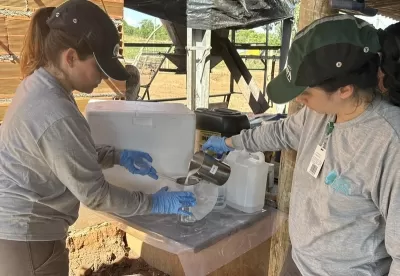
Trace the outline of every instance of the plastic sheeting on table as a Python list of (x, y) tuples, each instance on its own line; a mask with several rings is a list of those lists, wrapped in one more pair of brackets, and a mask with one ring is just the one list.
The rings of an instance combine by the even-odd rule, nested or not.
[(260, 26), (269, 23), (288, 18), (293, 17), (295, 4), (299, 1), (295, 0), (198, 0), (125, 0), (124, 7), (132, 9), (194, 29), (210, 29), (212, 30), (226, 28), (247, 28)]
[[(140, 176), (135, 179), (132, 174), (123, 167), (119, 166), (113, 166), (115, 167), (103, 170), (104, 175), (106, 180), (113, 185), (132, 191), (141, 191), (145, 193), (150, 194), (157, 192), (162, 187), (168, 186), (170, 191), (182, 191), (184, 187), (183, 186), (165, 178), (159, 178), (159, 180), (155, 182), (147, 176)], [(217, 200), (218, 192), (218, 186), (217, 186), (206, 181), (202, 180), (199, 183), (193, 186), (187, 186), (186, 188), (194, 193), (196, 197), (197, 205), (191, 209), (196, 218), (200, 217), (200, 219), (207, 215), (213, 208)]]
[(202, 221), (198, 222), (197, 226), (190, 228), (177, 224), (177, 216), (138, 216), (127, 219), (112, 216), (113, 219), (119, 222), (118, 227), (142, 242), (171, 253), (177, 255), (180, 261), (185, 274), (189, 276), (201, 275), (205, 275), (223, 266), (269, 239), (284, 222), (287, 218), (287, 215), (275, 209), (268, 207), (262, 211), (255, 214), (247, 214), (228, 207), (222, 210), (212, 212)]

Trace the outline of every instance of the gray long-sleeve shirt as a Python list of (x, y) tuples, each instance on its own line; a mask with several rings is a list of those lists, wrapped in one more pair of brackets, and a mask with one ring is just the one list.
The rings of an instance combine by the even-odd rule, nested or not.
[[(378, 276), (385, 275), (400, 276), (400, 109), (391, 105), (379, 96), (362, 115), (351, 121), (336, 124), (332, 133), (327, 142), (325, 162), (318, 177), (314, 178), (307, 171), (316, 146), (321, 142), (326, 132), (327, 123), (334, 120), (334, 116), (322, 115), (305, 108), (284, 120), (264, 125), (256, 129), (243, 131), (240, 135), (233, 137), (233, 146), (238, 149), (245, 148), (249, 151), (270, 151), (284, 149), (293, 149), (297, 151), (297, 157), (291, 194), (289, 221), (289, 231), (293, 249), (293, 258), (303, 276), (352, 276)], [(331, 171), (336, 171), (337, 177), (333, 182), (324, 180)]]
[(118, 163), (119, 151), (109, 146), (95, 146), (91, 136), (89, 126), (77, 107), (72, 95), (62, 88), (57, 80), (42, 68), (22, 81), (5, 116), (0, 133), (0, 239), (17, 240), (56, 240), (65, 238), (69, 226), (74, 223), (78, 216), (79, 202), (93, 209), (123, 216), (129, 216), (148, 213), (151, 209), (151, 196), (139, 192), (131, 192), (108, 183), (104, 178), (102, 169), (111, 167)]

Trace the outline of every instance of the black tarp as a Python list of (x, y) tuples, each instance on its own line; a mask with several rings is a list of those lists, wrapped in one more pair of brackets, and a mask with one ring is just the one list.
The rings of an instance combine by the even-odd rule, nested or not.
[(295, 5), (298, 0), (124, 0), (125, 7), (185, 26), (190, 28), (199, 29), (209, 29), (213, 30), (225, 28), (251, 28), (256, 27), (287, 18), (293, 17)]

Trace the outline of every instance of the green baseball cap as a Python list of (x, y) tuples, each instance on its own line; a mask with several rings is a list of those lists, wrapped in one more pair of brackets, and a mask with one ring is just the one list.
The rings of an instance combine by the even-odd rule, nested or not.
[(350, 15), (339, 14), (322, 18), (315, 21), (296, 34), (289, 51), (288, 59), (286, 67), (277, 77), (270, 81), (267, 87), (267, 94), (270, 100), (278, 104), (289, 102), (301, 94), (306, 88), (316, 86), (327, 80), (337, 78), (359, 69), (378, 54), (381, 48), (379, 41), (378, 32), (372, 25), (365, 21)]

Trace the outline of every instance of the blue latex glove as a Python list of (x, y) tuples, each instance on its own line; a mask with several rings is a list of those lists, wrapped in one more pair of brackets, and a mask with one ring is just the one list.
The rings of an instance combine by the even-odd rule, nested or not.
[(159, 178), (156, 171), (151, 165), (152, 160), (151, 156), (147, 153), (139, 151), (127, 150), (123, 150), (120, 155), (120, 165), (124, 166), (127, 170), (133, 174), (147, 175), (156, 180)]
[(222, 137), (212, 136), (206, 141), (207, 142), (203, 144), (202, 149), (204, 151), (210, 150), (218, 154), (221, 154), (234, 150), (234, 149), (227, 146), (225, 142), (226, 137)]
[(196, 198), (192, 192), (178, 191), (180, 192), (168, 192), (168, 187), (164, 187), (152, 195), (152, 205), (153, 203), (151, 214), (174, 214), (191, 215), (191, 213), (186, 211), (182, 211), (182, 207), (190, 207), (196, 205)]

